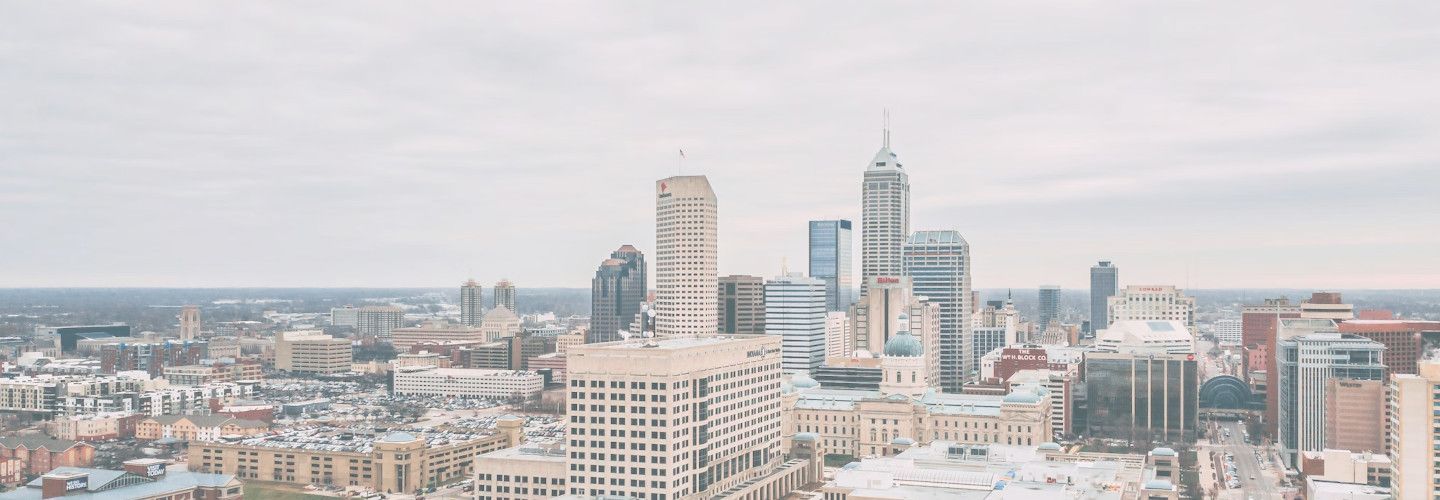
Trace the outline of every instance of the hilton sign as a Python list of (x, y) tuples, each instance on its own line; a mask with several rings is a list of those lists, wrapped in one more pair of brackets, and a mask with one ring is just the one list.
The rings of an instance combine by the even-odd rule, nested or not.
[(900, 281), (900, 279), (896, 277), (877, 277), (875, 281), (879, 284), (898, 284)]

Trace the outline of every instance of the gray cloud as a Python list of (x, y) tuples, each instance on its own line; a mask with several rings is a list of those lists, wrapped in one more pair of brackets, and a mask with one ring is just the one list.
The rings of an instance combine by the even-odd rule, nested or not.
[(783, 259), (802, 265), (806, 219), (858, 216), (859, 174), (877, 146), (880, 109), (892, 109), (896, 149), (912, 174), (915, 228), (959, 228), (974, 246), (976, 287), (1084, 286), (1086, 267), (1099, 257), (1116, 259), (1128, 281), (1218, 286), (1439, 287), (1440, 200), (1429, 191), (1440, 179), (1440, 113), (1439, 6), (1427, 1), (1371, 6), (1324, 2), (1277, 4), (1043, 3), (926, 4), (742, 3), (711, 10), (675, 4), (258, 2), (234, 4), (5, 2), (0, 41), (0, 286), (332, 286), (453, 285), (468, 276), (515, 279), (524, 285), (584, 286), (598, 261), (622, 242), (653, 247), (651, 182), (676, 171), (675, 149), (689, 152), (685, 171), (709, 174), (721, 198), (721, 271), (773, 275)]

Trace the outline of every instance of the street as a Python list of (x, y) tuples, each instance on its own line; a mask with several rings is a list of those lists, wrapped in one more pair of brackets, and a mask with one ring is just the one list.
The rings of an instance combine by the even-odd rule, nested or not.
[[(1210, 440), (1199, 447), (1204, 453), (1216, 453), (1214, 468), (1201, 467), (1201, 482), (1209, 482), (1204, 489), (1208, 492), (1220, 491), (1216, 498), (1226, 499), (1263, 500), (1276, 500), (1285, 498), (1278, 486), (1278, 470), (1272, 462), (1265, 468), (1256, 457), (1257, 450), (1261, 451), (1266, 461), (1270, 461), (1269, 452), (1258, 446), (1247, 444), (1243, 434), (1245, 426), (1240, 422), (1227, 421), (1213, 423), (1214, 429), (1209, 435)], [(1224, 472), (1226, 468), (1224, 456), (1227, 452), (1233, 457), (1235, 468), (1234, 476), (1239, 483), (1239, 488), (1226, 488)], [(1224, 436), (1224, 430), (1229, 430), (1229, 437)], [(1202, 462), (1208, 459), (1201, 457)]]

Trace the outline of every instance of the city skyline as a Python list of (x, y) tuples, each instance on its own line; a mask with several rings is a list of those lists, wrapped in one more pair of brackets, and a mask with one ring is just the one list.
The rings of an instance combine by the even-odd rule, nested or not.
[[(299, 28), (269, 7), (193, 5), (89, 10), (18, 4), (3, 23), (5, 112), (0, 216), (11, 228), (0, 237), (8, 286), (224, 287), (229, 286), (452, 286), (460, 279), (512, 277), (527, 286), (585, 288), (597, 256), (627, 242), (654, 252), (646, 185), (676, 172), (677, 148), (687, 151), (680, 173), (705, 175), (729, 202), (720, 226), (720, 274), (774, 275), (786, 258), (798, 269), (806, 253), (805, 222), (816, 219), (860, 219), (858, 178), (879, 145), (882, 109), (890, 109), (893, 147), (910, 173), (914, 197), (911, 228), (954, 227), (973, 244), (976, 288), (1085, 287), (1087, 267), (1102, 258), (1122, 265), (1129, 283), (1170, 283), (1187, 287), (1440, 288), (1440, 263), (1430, 257), (1439, 202), (1424, 189), (1437, 181), (1436, 102), (1425, 89), (1440, 85), (1433, 11), (1316, 4), (1296, 13), (1212, 8), (1137, 9), (1118, 17), (1073, 6), (945, 7), (949, 12), (866, 5), (819, 15), (801, 6), (779, 6), (763, 22), (654, 4), (646, 16), (578, 5), (565, 17), (517, 6), (456, 6), (448, 17), (395, 6), (326, 13), (335, 22)], [(876, 39), (862, 28), (879, 15), (905, 24), (915, 37)], [(552, 226), (566, 230), (565, 242), (546, 241)], [(771, 29), (781, 23), (794, 30), (780, 39)], [(483, 20), (487, 34), (464, 29)], [(245, 22), (247, 34), (223, 28)]]

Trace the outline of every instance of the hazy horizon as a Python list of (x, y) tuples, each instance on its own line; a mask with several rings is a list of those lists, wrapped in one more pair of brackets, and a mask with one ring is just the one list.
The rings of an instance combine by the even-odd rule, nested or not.
[(804, 271), (807, 220), (859, 217), (861, 172), (880, 145), (882, 110), (890, 109), (893, 146), (912, 181), (912, 230), (957, 229), (970, 241), (977, 289), (1087, 288), (1089, 265), (1112, 259), (1124, 284), (1171, 284), (1192, 289), (1439, 289), (1440, 144), (1440, 3), (1410, 2), (1402, 9), (1330, 1), (1286, 5), (1117, 3), (1101, 5), (752, 3), (698, 13), (694, 6), (659, 2), (616, 4), (337, 3), (139, 4), (12, 2), (0, 24), (0, 208), (0, 286), (24, 288), (321, 288), (454, 287), (471, 276), (487, 284), (506, 277), (527, 288), (586, 288), (598, 264), (623, 243), (654, 255), (653, 181), (676, 173), (678, 149), (686, 150), (684, 174), (707, 174), (719, 198), (720, 274), (779, 275), (783, 263)]

